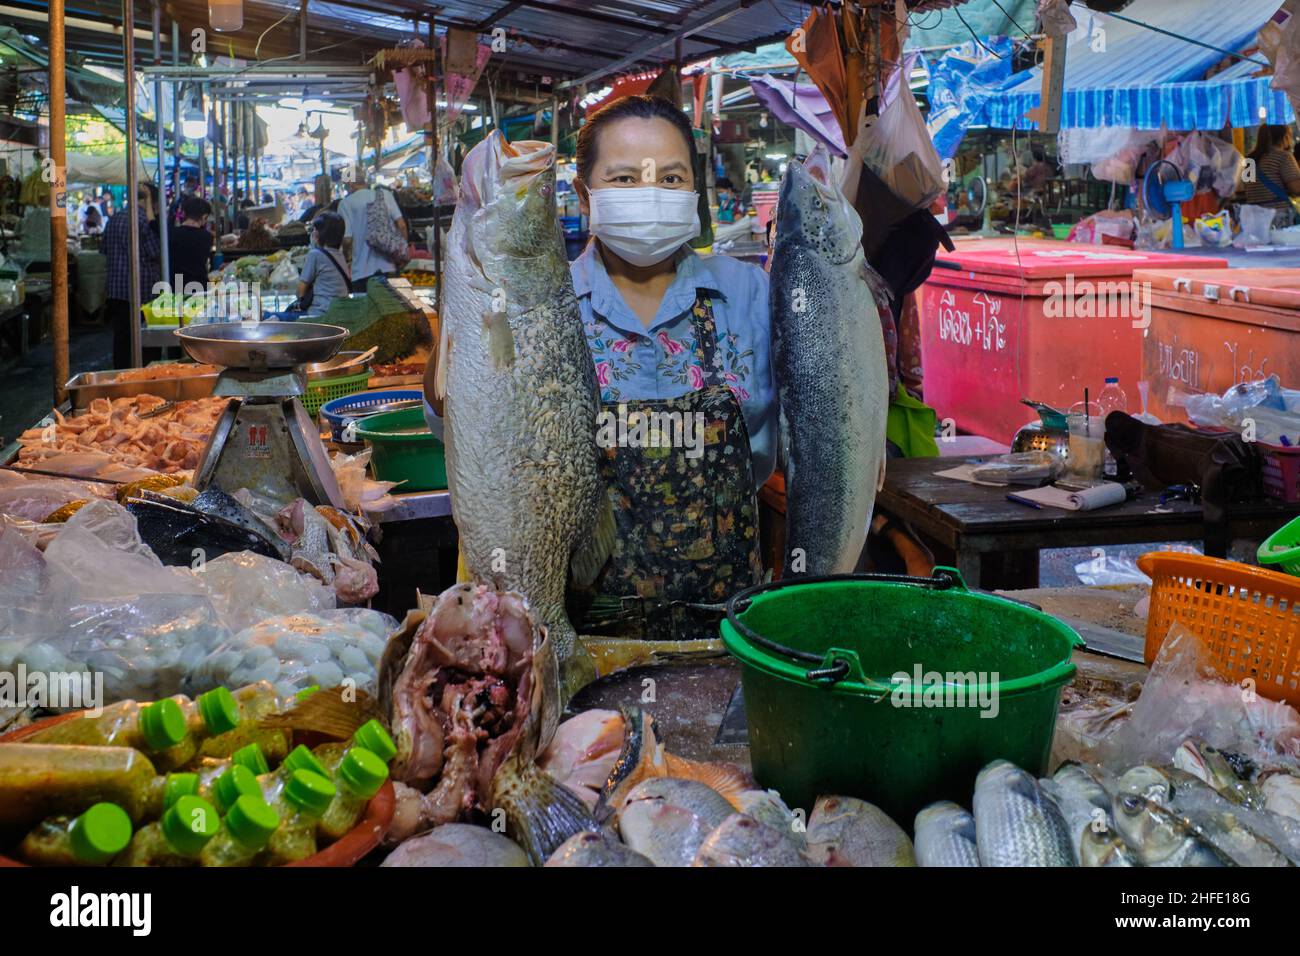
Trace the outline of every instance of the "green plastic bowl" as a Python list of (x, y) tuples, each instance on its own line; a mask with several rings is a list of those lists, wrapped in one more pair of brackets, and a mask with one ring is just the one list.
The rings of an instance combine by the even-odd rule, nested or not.
[(1296, 517), (1280, 528), (1265, 540), (1257, 550), (1257, 559), (1262, 566), (1300, 577), (1300, 517)]
[(428, 431), (422, 409), (417, 407), (376, 415), (357, 422), (356, 435), (370, 444), (372, 451), (372, 464), (376, 480), (402, 482), (396, 492), (439, 490), (447, 488), (445, 450), (442, 442)]
[(932, 579), (904, 579), (865, 575), (785, 581), (749, 589), (733, 596), (720, 629), (727, 649), (742, 662), (742, 681), (754, 778), (761, 787), (778, 789), (788, 805), (810, 811), (818, 795), (849, 795), (871, 801), (908, 829), (917, 811), (934, 800), (950, 799), (969, 807), (976, 773), (993, 759), (1004, 758), (1039, 776), (1047, 771), (1061, 689), (1076, 673), (1071, 654), (1084, 642), (1071, 628), (1030, 606), (967, 589), (955, 569), (939, 568)]

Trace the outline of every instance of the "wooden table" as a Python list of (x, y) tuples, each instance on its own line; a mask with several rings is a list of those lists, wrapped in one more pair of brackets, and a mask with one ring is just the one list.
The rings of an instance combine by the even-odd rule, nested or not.
[[(891, 459), (887, 466), (885, 483), (876, 500), (876, 506), (909, 523), (933, 550), (939, 563), (955, 565), (968, 584), (994, 590), (1037, 587), (1040, 548), (1085, 547), (1168, 541), (1202, 541), (1204, 532), (1201, 506), (1179, 501), (1160, 507), (1158, 493), (1145, 493), (1140, 499), (1086, 513), (1047, 508), (1040, 510), (1005, 500), (1008, 488), (979, 485), (935, 475), (959, 463), (949, 458)], [(1267, 499), (1254, 503), (1234, 505), (1229, 511), (1228, 532), (1231, 541), (1261, 541), (1300, 511), (1300, 506)]]

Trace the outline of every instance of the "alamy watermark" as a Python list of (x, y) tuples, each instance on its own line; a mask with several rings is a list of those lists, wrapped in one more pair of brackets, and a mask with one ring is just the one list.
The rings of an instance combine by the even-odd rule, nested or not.
[(25, 707), (67, 710), (84, 710), (87, 717), (99, 717), (103, 711), (103, 672), (29, 671), (21, 661), (13, 671), (0, 671), (0, 707)]
[(916, 663), (911, 674), (903, 671), (897, 672), (890, 677), (892, 706), (903, 708), (968, 708), (980, 710), (979, 718), (996, 718), (1000, 710), (999, 697), (997, 688), (1001, 672), (949, 672), (923, 671), (921, 663)]
[(603, 410), (597, 414), (597, 444), (602, 448), (684, 448), (688, 459), (697, 459), (702, 456), (704, 448), (705, 415), (701, 412), (688, 413), (677, 411), (628, 411), (626, 403), (619, 403), (616, 410)]
[(1151, 283), (1128, 280), (1076, 280), (1072, 273), (1066, 273), (1063, 282), (1055, 279), (1043, 285), (1043, 315), (1048, 318), (1130, 318), (1134, 328), (1145, 329), (1151, 325)]

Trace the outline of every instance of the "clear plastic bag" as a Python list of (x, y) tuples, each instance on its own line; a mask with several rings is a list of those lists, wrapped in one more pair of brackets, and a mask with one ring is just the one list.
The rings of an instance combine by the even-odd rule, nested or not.
[(350, 680), (356, 688), (374, 694), (378, 663), (388, 637), (398, 626), (391, 616), (367, 609), (347, 608), (313, 614), (293, 614), (269, 618), (239, 632), (213, 651), (194, 669), (185, 685), (188, 693), (200, 693), (219, 685), (237, 686), (262, 680), (269, 680), (281, 694), (289, 694), (310, 686), (333, 687)]
[(338, 453), (330, 461), (345, 504), (349, 511), (359, 514), (364, 511), (377, 512), (391, 507), (397, 501), (387, 493), (399, 483), (369, 479), (367, 472), (372, 450), (368, 447), (353, 455)]
[(1237, 240), (1240, 246), (1267, 245), (1271, 242), (1271, 225), (1277, 210), (1255, 205), (1243, 204), (1237, 209), (1241, 233)]
[(860, 133), (851, 150), (851, 155), (856, 155), (875, 172), (898, 198), (917, 208), (925, 207), (946, 190), (942, 165), (923, 117), (908, 84), (902, 83), (898, 94), (874, 122)]
[(296, 290), (299, 279), (299, 273), (290, 259), (286, 256), (272, 271), (269, 278), (270, 287), (277, 292), (292, 292)]
[(233, 634), (268, 618), (291, 613), (319, 613), (335, 608), (335, 592), (310, 575), (304, 574), (279, 560), (246, 551), (227, 553), (207, 562), (194, 574), (223, 623)]

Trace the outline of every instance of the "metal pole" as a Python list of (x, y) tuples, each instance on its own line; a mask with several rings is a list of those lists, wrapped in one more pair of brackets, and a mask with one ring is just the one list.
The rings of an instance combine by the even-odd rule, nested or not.
[[(174, 153), (173, 176), (173, 195), (179, 198), (181, 194), (181, 154), (182, 118), (179, 80), (171, 80), (173, 107), (173, 143)], [(180, 53), (179, 24), (173, 19), (172, 26), (172, 54), (173, 66), (179, 67)]]
[(69, 376), (68, 337), (68, 276), (67, 241), (65, 79), (64, 0), (49, 0), (49, 70), (50, 154), (56, 177), (50, 192), (53, 367), (53, 383), (54, 405), (60, 405), (66, 397), (64, 385)]
[(139, 251), (140, 245), (138, 212), (140, 208), (138, 193), (140, 186), (138, 174), (135, 95), (134, 0), (123, 0), (124, 79), (126, 104), (127, 206), (128, 211), (129, 305), (128, 323), (132, 367), (140, 367), (142, 363), (140, 269)]
[[(159, 190), (159, 203), (162, 208), (159, 212), (161, 263), (163, 280), (170, 290), (172, 286), (168, 234), (168, 215), (165, 134), (162, 93), (162, 81), (160, 76), (154, 76), (154, 99), (156, 126), (157, 160), (157, 179)], [(153, 42), (153, 57), (155, 65), (161, 65), (161, 6), (158, 0), (154, 0), (152, 12)], [(173, 288), (173, 292), (181, 291)]]
[(558, 149), (558, 129), (560, 110), (560, 102), (558, 96), (553, 96), (552, 101), (551, 138), (552, 145)]
[(305, 62), (307, 59), (307, 0), (300, 0), (299, 11), (299, 59)]
[(431, 177), (434, 185), (433, 204), (434, 219), (433, 228), (433, 256), (436, 280), (435, 289), (435, 309), (439, 322), (443, 321), (442, 314), (442, 292), (444, 283), (441, 269), (442, 257), (440, 215), (436, 192), (437, 174), (437, 163), (440, 149), (438, 133), (438, 109), (435, 76), (440, 75), (441, 63), (440, 51), (435, 28), (435, 18), (431, 16), (428, 22), (429, 45), (435, 60), (426, 71), (428, 82), (427, 96), (430, 114), (431, 158)]

